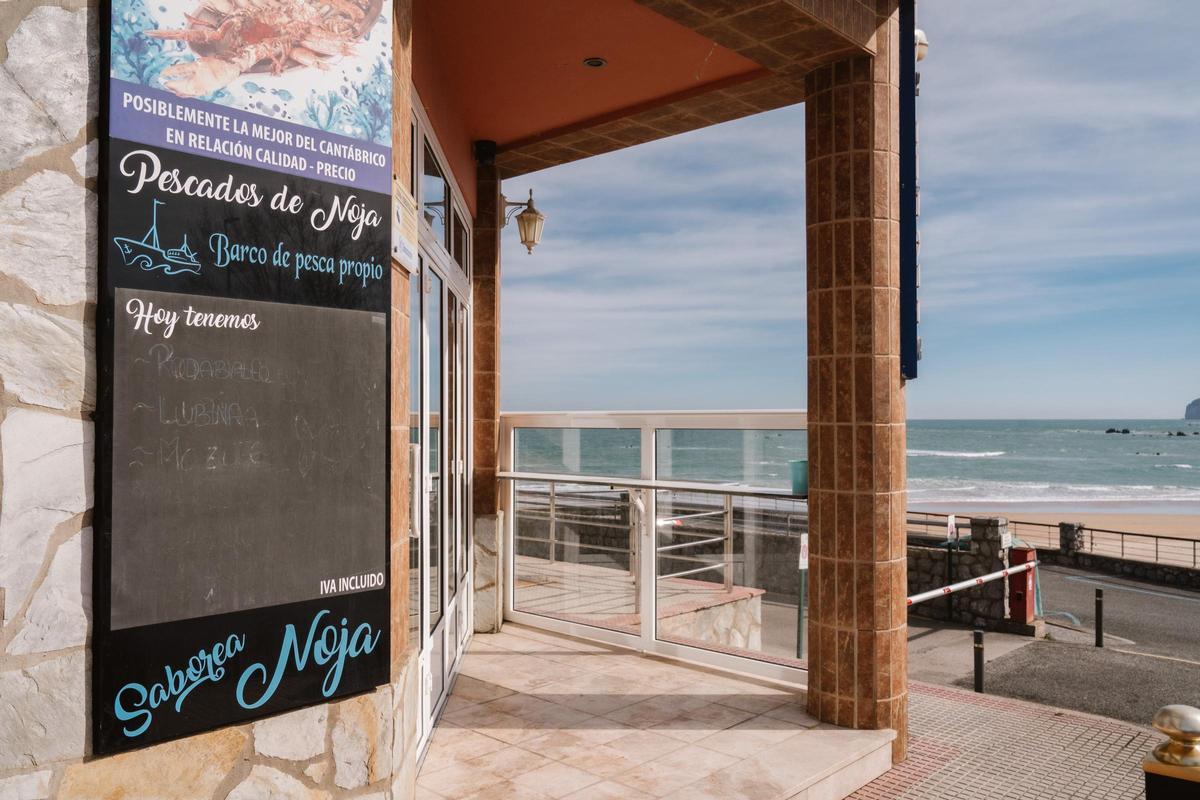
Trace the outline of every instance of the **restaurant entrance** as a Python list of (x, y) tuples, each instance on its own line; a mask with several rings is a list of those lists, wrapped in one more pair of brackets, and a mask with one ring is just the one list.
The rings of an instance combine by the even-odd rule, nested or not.
[(419, 275), (412, 281), (412, 425), (413, 521), (410, 549), (413, 635), (420, 645), (422, 700), (422, 737), (428, 734), (446, 696), (471, 626), (467, 464), (467, 390), (466, 349), (468, 308), (429, 255), (422, 252)]
[(410, 641), (419, 648), (421, 703), (419, 734), (422, 741), (428, 736), (449, 692), (471, 629), (470, 458), (470, 287), (466, 270), (470, 233), (464, 200), (443, 166), (445, 159), (420, 110), (415, 116), (413, 164), (420, 214), (418, 264), (410, 279), (409, 320), (410, 467), (412, 479), (412, 521), (409, 546), (410, 582)]

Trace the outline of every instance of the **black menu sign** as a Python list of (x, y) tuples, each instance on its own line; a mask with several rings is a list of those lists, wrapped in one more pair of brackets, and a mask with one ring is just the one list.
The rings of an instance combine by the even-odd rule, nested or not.
[(390, 144), (391, 98), (390, 7), (379, 0), (348, 0), (333, 7), (310, 0), (277, 0), (236, 8), (165, 0), (113, 0), (107, 26), (107, 67), (102, 140), (96, 539), (94, 573), (93, 750), (101, 755), (363, 691), (387, 681), (389, 659), (388, 464)]

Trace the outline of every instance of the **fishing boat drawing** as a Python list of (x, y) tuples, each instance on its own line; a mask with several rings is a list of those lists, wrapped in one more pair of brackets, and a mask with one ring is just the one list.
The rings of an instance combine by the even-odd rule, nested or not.
[(161, 269), (169, 276), (183, 272), (199, 274), (201, 266), (196, 257), (196, 253), (190, 249), (185, 233), (181, 246), (175, 248), (163, 249), (160, 244), (157, 228), (157, 207), (166, 204), (155, 198), (152, 208), (152, 224), (143, 238), (139, 240), (125, 237), (114, 237), (114, 242), (117, 246), (127, 266), (137, 266), (146, 271)]

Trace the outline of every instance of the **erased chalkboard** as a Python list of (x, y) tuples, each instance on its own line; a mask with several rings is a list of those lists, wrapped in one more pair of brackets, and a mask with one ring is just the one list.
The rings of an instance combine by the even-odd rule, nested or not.
[(115, 293), (114, 324), (111, 589), (110, 626), (114, 630), (295, 602), (385, 586), (386, 565), (387, 439), (387, 321), (384, 313), (118, 288)]

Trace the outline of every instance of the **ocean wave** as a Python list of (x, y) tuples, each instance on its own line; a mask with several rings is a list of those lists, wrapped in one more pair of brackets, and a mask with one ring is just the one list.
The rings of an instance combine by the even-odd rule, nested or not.
[(1189, 470), (1193, 469), (1193, 465), (1189, 464), (1156, 464), (1153, 468), (1160, 469), (1180, 469)]
[(1132, 502), (1200, 502), (1200, 488), (1171, 485), (1103, 485), (1024, 482), (910, 478), (908, 485), (909, 501), (914, 504), (956, 502), (1030, 503), (1034, 502), (1107, 501)]
[(909, 449), (906, 454), (911, 457), (935, 457), (958, 458), (991, 458), (1005, 455), (1007, 451), (982, 451), (978, 452), (964, 451), (949, 451), (935, 450)]

